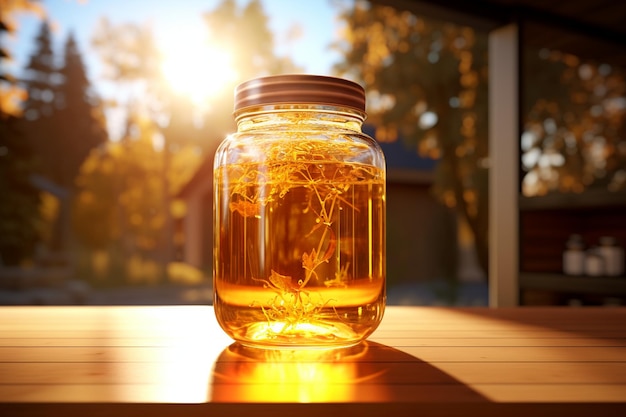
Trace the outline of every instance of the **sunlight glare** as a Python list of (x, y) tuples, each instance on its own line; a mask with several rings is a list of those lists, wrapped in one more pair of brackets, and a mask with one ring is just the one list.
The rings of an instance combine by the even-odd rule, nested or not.
[(176, 34), (169, 34), (166, 42), (162, 43), (162, 60), (161, 69), (165, 80), (173, 91), (179, 94), (186, 95), (196, 104), (205, 104), (212, 99), (216, 98), (225, 88), (229, 88), (238, 78), (232, 64), (232, 58), (229, 52), (222, 49), (214, 43), (204, 41), (202, 34), (195, 31), (182, 31)]

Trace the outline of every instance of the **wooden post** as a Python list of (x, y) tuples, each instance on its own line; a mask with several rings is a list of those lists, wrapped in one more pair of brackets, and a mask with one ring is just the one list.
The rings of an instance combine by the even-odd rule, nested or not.
[(490, 160), (489, 183), (489, 304), (493, 307), (517, 306), (519, 302), (519, 287), (518, 283), (519, 267), (519, 145), (520, 135), (519, 116), (520, 78), (519, 63), (519, 28), (517, 24), (510, 24), (494, 30), (489, 35), (489, 144)]

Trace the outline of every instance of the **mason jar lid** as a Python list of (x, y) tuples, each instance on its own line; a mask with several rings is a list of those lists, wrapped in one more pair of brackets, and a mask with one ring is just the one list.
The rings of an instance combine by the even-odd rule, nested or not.
[(234, 110), (237, 111), (248, 107), (277, 104), (309, 104), (339, 106), (352, 108), (365, 113), (365, 93), (363, 87), (356, 83), (345, 79), (327, 76), (300, 74), (289, 74), (285, 75), (270, 76), (253, 79), (239, 84), (235, 90)]

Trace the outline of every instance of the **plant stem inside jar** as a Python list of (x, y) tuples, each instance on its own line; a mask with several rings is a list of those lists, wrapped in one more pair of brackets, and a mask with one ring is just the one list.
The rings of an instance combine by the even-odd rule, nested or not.
[(217, 191), (225, 202), (219, 210), (217, 229), (224, 248), (219, 252), (216, 273), (216, 308), (224, 309), (222, 316), (230, 318), (224, 324), (234, 332), (244, 333), (243, 338), (278, 345), (325, 342), (341, 344), (347, 340), (354, 339), (379, 319), (384, 302), (384, 231), (383, 227), (384, 205), (384, 178), (379, 169), (368, 165), (334, 160), (325, 150), (326, 142), (313, 142), (302, 158), (271, 158), (271, 153), (263, 163), (246, 163), (226, 165), (218, 170), (218, 183), (225, 186)]

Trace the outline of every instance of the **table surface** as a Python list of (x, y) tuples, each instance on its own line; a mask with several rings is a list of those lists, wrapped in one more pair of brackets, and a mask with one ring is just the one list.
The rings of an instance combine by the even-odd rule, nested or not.
[(242, 415), (257, 416), (341, 414), (346, 415), (417, 415), (544, 416), (563, 415), (626, 415), (626, 308), (522, 308), (500, 309), (480, 308), (388, 307), (382, 324), (366, 343), (341, 351), (291, 351), (284, 352), (247, 350), (232, 342), (220, 329), (210, 306), (130, 307), (0, 307), (0, 415), (110, 415), (191, 416)]

